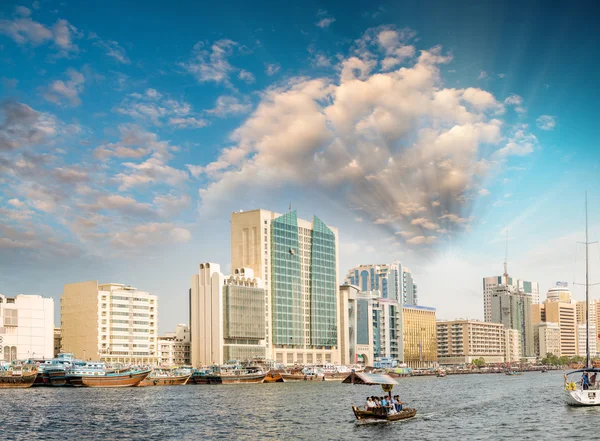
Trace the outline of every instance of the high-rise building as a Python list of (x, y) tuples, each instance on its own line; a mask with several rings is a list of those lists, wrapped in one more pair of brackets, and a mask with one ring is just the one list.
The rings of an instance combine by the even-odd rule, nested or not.
[[(586, 329), (587, 325), (584, 323), (582, 324), (577, 324), (577, 355), (582, 357), (586, 357), (587, 353), (586, 344)], [(597, 350), (596, 337), (597, 333), (595, 324), (590, 323), (589, 330), (589, 348), (591, 357), (595, 357), (598, 352)]]
[(543, 358), (549, 353), (560, 356), (560, 329), (558, 323), (548, 322), (536, 322), (534, 325), (534, 343), (536, 356)]
[(37, 295), (26, 295), (20, 294), (14, 297), (6, 297), (0, 293), (0, 359), (9, 362), (15, 360), (22, 360), (30, 358), (52, 358), (54, 354), (54, 300)]
[(348, 284), (357, 286), (362, 292), (375, 291), (380, 291), (380, 297), (387, 299), (395, 300), (403, 304), (412, 305), (418, 305), (418, 288), (412, 276), (411, 270), (398, 261), (395, 261), (391, 264), (360, 265), (348, 271), (345, 281)]
[(254, 358), (265, 358), (266, 351), (265, 342), (265, 291), (262, 279), (255, 278), (252, 268), (237, 268), (231, 276), (224, 276), (220, 271), (220, 265), (212, 263), (201, 263), (199, 267), (199, 272), (192, 277), (190, 293), (191, 331), (191, 349), (192, 365), (196, 367), (225, 363), (232, 360), (243, 361)]
[(61, 302), (62, 350), (85, 360), (100, 360), (110, 363), (119, 363), (143, 365), (153, 365), (157, 363), (158, 347), (157, 343), (158, 325), (158, 300), (156, 296), (127, 285), (114, 283), (100, 284), (96, 281), (88, 281), (79, 283), (65, 284)]
[(233, 267), (252, 269), (257, 277), (265, 280), (265, 309), (267, 314), (265, 326), (267, 357), (279, 363), (290, 364), (298, 363), (307, 364), (322, 362), (339, 362), (337, 313), (338, 295), (338, 260), (339, 246), (337, 229), (328, 226), (315, 216), (312, 221), (300, 219), (294, 210), (282, 215), (266, 210), (259, 209), (251, 211), (233, 213), (231, 217), (231, 261)]
[(503, 324), (481, 322), (477, 320), (457, 319), (457, 320), (437, 322), (437, 357), (439, 365), (449, 365), (470, 364), (476, 359), (483, 358), (486, 363), (504, 363), (505, 347), (505, 333)]
[(491, 305), (492, 294), (497, 287), (501, 285), (506, 285), (518, 292), (523, 292), (530, 295), (532, 304), (536, 304), (540, 303), (539, 292), (539, 286), (537, 282), (531, 282), (509, 277), (506, 273), (502, 276), (483, 277), (484, 318), (484, 321), (489, 322), (493, 322), (492, 316)]
[(559, 301), (546, 300), (544, 304), (540, 305), (544, 317), (546, 322), (554, 323), (558, 323), (560, 334), (560, 356), (577, 356), (577, 332), (576, 305), (572, 303), (566, 303)]
[(351, 285), (341, 285), (339, 288), (339, 324), (340, 332), (339, 336), (340, 348), (340, 363), (346, 365), (354, 364), (373, 365), (374, 358), (373, 341), (373, 306), (372, 299), (362, 294), (358, 287)]
[(531, 357), (535, 355), (532, 322), (531, 295), (518, 290), (510, 285), (498, 285), (492, 293), (491, 302), (491, 322), (496, 323), (502, 323), (506, 329), (514, 329), (518, 330), (521, 340), (520, 344), (522, 357)]
[(506, 348), (505, 351), (505, 362), (509, 363), (514, 362), (519, 362), (523, 356), (522, 341), (522, 337), (520, 331), (516, 329), (505, 329)]
[(409, 306), (407, 305), (402, 308), (402, 327), (400, 335), (402, 336), (402, 346), (399, 351), (402, 355), (401, 362), (412, 368), (428, 368), (437, 366), (437, 337), (436, 314), (435, 308), (420, 306)]
[(176, 331), (167, 333), (163, 336), (158, 337), (158, 364), (164, 366), (191, 366), (190, 329), (189, 326), (185, 324), (177, 324)]

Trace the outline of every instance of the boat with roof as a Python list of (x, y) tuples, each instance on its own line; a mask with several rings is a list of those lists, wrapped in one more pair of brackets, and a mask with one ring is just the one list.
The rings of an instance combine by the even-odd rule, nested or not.
[(37, 366), (33, 363), (17, 361), (13, 361), (12, 363), (3, 363), (0, 367), (0, 388), (28, 388), (34, 385), (38, 372)]
[(67, 371), (66, 378), (70, 385), (78, 387), (129, 387), (136, 386), (146, 378), (150, 373), (152, 369), (127, 369), (123, 371), (108, 368), (104, 362), (87, 362), (75, 361), (72, 367)]
[(68, 384), (66, 375), (67, 371), (71, 368), (75, 360), (73, 354), (67, 353), (59, 353), (56, 358), (42, 361), (38, 365), (38, 377), (36, 380), (36, 385), (41, 384), (51, 386), (64, 386)]
[(258, 367), (246, 367), (235, 364), (226, 364), (228, 365), (214, 366), (208, 369), (196, 370), (191, 377), (190, 383), (199, 384), (226, 384), (249, 383), (262, 383), (266, 376), (266, 373)]
[(192, 375), (192, 371), (189, 369), (173, 368), (163, 367), (153, 369), (151, 373), (142, 381), (137, 386), (143, 387), (152, 386), (164, 386), (185, 385), (189, 380)]
[[(353, 412), (357, 420), (362, 422), (377, 421), (383, 421), (394, 422), (409, 419), (415, 417), (417, 412), (415, 408), (406, 408), (402, 406), (397, 410), (394, 408), (389, 411), (383, 408), (371, 407), (361, 409), (357, 406), (352, 406)], [(388, 394), (388, 399), (392, 401), (392, 391), (394, 386), (399, 385), (398, 381), (386, 374), (378, 374), (359, 372), (353, 372), (342, 382), (346, 384), (375, 385), (381, 385), (383, 391)]]
[(585, 239), (585, 274), (586, 316), (586, 359), (583, 368), (572, 371), (564, 374), (564, 396), (567, 404), (573, 406), (596, 406), (600, 405), (600, 379), (596, 379), (600, 370), (594, 366), (591, 361), (590, 346), (589, 341), (590, 337), (589, 326), (590, 320), (589, 313), (590, 309), (589, 296), (589, 245), (591, 244), (588, 239), (587, 193), (586, 192), (585, 210), (586, 216)]

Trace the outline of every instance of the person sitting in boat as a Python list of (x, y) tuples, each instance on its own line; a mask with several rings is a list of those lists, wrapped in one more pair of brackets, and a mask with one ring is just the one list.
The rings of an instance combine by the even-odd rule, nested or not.
[(368, 397), (365, 406), (365, 410), (368, 411), (373, 411), (373, 410), (376, 406), (374, 401), (373, 401), (372, 397)]
[(590, 384), (594, 389), (596, 386), (596, 373), (594, 372), (590, 377)]
[(385, 414), (387, 414), (389, 410), (389, 405), (387, 400), (384, 395), (382, 398), (381, 396), (381, 404), (382, 412)]
[(394, 397), (394, 401), (395, 409), (397, 412), (401, 412), (403, 409), (402, 405), (404, 404), (400, 401), (400, 399), (398, 395), (397, 395), (395, 396)]

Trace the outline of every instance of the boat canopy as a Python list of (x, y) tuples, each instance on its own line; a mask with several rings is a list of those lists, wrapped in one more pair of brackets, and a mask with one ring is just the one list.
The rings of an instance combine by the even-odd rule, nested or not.
[(589, 368), (585, 369), (581, 369), (573, 371), (566, 373), (566, 375), (569, 375), (578, 373), (589, 372), (593, 372), (597, 373), (600, 372), (600, 368)]
[(364, 373), (361, 372), (357, 373), (352, 373), (342, 381), (343, 383), (350, 384), (379, 385), (386, 384), (395, 385), (399, 384), (395, 379), (386, 374), (378, 374)]

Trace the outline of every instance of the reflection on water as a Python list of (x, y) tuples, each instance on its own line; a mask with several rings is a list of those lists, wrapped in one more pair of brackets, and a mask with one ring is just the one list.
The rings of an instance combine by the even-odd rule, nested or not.
[(271, 439), (342, 440), (355, 439), (420, 440), (465, 439), (471, 440), (596, 438), (600, 408), (570, 408), (562, 403), (562, 372), (532, 372), (516, 377), (494, 374), (400, 379), (401, 385), (398, 391), (403, 401), (418, 409), (416, 419), (396, 423), (356, 424), (351, 408), (352, 404), (363, 405), (367, 395), (384, 395), (379, 387), (325, 383), (279, 383), (259, 385), (191, 385), (175, 387), (108, 389), (43, 388), (0, 390), (0, 439), (39, 439), (52, 440), (75, 439), (158, 439), (162, 440), (231, 439)]

